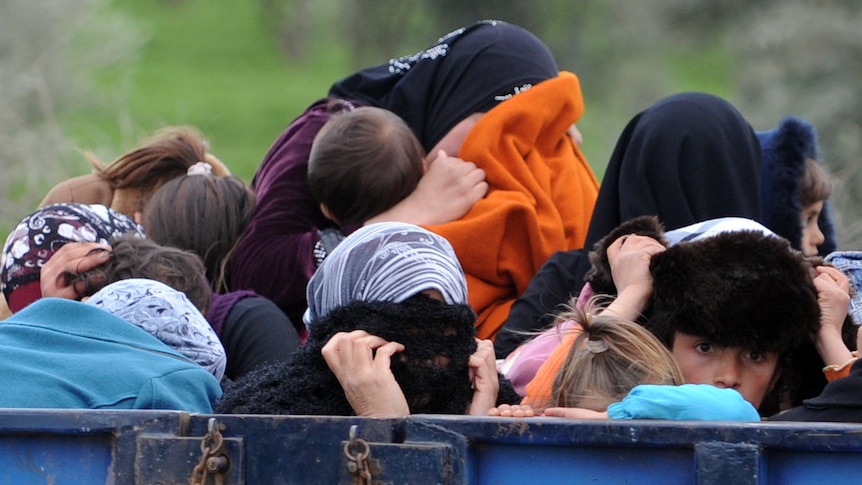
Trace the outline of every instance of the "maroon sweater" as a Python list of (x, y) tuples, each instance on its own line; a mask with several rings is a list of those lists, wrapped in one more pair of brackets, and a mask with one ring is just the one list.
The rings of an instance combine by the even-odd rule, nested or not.
[(313, 252), (314, 245), (319, 240), (318, 229), (332, 227), (333, 223), (324, 217), (307, 184), (308, 159), (314, 137), (329, 118), (326, 98), (314, 103), (300, 116), (291, 123), (273, 144), (253, 178), (252, 184), (257, 200), (256, 210), (244, 234), (239, 241), (230, 259), (230, 285), (232, 290), (252, 290), (270, 299), (287, 314), (292, 322), (300, 322), (306, 307), (306, 284), (316, 268)]

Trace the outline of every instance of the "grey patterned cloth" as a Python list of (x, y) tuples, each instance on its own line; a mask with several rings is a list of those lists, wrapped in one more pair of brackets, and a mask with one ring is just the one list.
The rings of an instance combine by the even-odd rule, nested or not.
[(158, 281), (134, 278), (119, 281), (106, 286), (94, 294), (86, 303), (97, 307), (136, 325), (206, 369), (220, 381), (223, 377), (227, 361), (224, 348), (218, 337), (205, 318), (184, 294)]
[(355, 301), (384, 301), (399, 303), (425, 290), (434, 289), (440, 291), (447, 304), (467, 304), (467, 287), (464, 273), (452, 247), (446, 239), (418, 226), (399, 222), (385, 222), (366, 226), (349, 235), (324, 261), (310, 280), (307, 289), (308, 309), (303, 318), (307, 326), (325, 316), (334, 309)]
[(723, 218), (711, 219), (674, 230), (665, 232), (664, 236), (669, 242), (671, 246), (682, 242), (697, 241), (727, 232), (742, 231), (758, 231), (765, 235), (779, 237), (774, 233), (763, 225), (750, 219), (737, 217), (725, 217)]

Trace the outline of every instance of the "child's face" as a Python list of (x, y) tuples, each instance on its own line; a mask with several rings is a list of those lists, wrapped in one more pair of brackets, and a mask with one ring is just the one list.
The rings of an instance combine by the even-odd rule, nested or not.
[(738, 347), (722, 347), (714, 344), (703, 338), (677, 332), (674, 338), (672, 353), (681, 369), (687, 383), (698, 384), (710, 384), (720, 388), (733, 388), (758, 409), (765, 396), (775, 382), (778, 355), (774, 352), (760, 352)]
[(816, 256), (818, 252), (817, 246), (821, 244), (825, 241), (825, 236), (821, 231), (818, 224), (818, 220), (823, 208), (824, 202), (818, 201), (803, 208), (801, 217), (802, 233), (801, 249), (805, 256)]

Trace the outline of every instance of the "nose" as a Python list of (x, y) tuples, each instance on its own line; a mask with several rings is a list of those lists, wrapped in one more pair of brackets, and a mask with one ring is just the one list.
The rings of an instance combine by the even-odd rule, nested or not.
[(738, 389), (741, 384), (741, 370), (739, 362), (731, 352), (725, 352), (717, 361), (714, 368), (713, 385), (720, 388), (727, 388)]
[(812, 235), (812, 241), (815, 246), (819, 246), (825, 242), (825, 236), (822, 232), (819, 227), (815, 225), (814, 227), (814, 231)]

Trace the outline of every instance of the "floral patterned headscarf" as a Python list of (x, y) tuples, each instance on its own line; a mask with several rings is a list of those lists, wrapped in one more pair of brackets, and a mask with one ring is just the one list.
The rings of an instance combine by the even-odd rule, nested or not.
[(23, 219), (9, 235), (4, 246), (2, 268), (0, 272), (0, 286), (11, 310), (15, 313), (42, 296), (39, 282), (41, 268), (60, 247), (70, 242), (98, 242), (107, 244), (110, 239), (127, 233), (134, 233), (141, 237), (145, 235), (144, 229), (131, 218), (102, 205), (92, 204), (63, 203), (48, 206), (38, 209)]
[(115, 282), (104, 287), (87, 300), (86, 304), (92, 305), (126, 320), (139, 327), (208, 370), (219, 380), (223, 377), (227, 361), (225, 350), (218, 337), (205, 318), (184, 294), (160, 282), (146, 279), (133, 278)]

